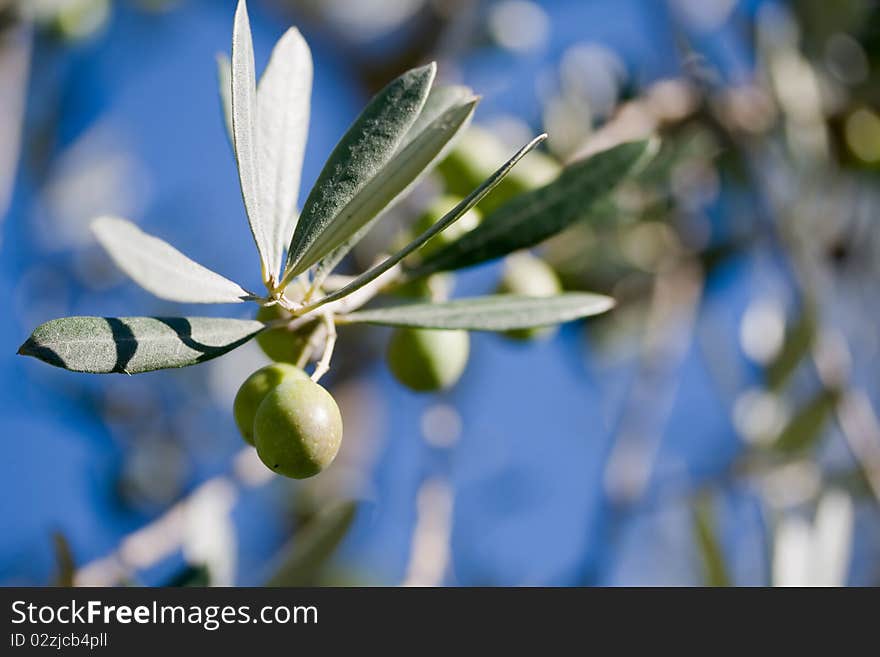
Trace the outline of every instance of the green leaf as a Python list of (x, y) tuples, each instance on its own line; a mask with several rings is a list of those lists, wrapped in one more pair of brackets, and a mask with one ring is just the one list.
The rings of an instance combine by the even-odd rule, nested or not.
[(476, 97), (472, 89), (462, 85), (433, 85), (421, 111), (406, 134), (397, 150), (399, 152), (415, 139), (432, 123), (452, 108), (461, 106), (473, 101)]
[(291, 28), (283, 35), (274, 48), (268, 65), (259, 83), (257, 94), (257, 107), (260, 181), (261, 187), (260, 206), (265, 215), (263, 221), (270, 248), (268, 266), (271, 274), (279, 275), (282, 255), (290, 241), (296, 221), (296, 207), (309, 121), (313, 68), (309, 47), (297, 29)]
[(322, 510), (303, 527), (296, 534), (281, 550), (282, 556), (277, 570), (265, 586), (307, 586), (319, 583), (321, 574), (350, 528), (356, 514), (357, 504), (351, 500), (334, 504)]
[(134, 224), (126, 220), (113, 217), (101, 217), (92, 223), (91, 228), (99, 242), (109, 254), (118, 267), (142, 287), (160, 298), (187, 303), (236, 303), (257, 298), (237, 284), (192, 260), (164, 241), (142, 231)]
[(75, 586), (76, 564), (75, 559), (69, 542), (66, 536), (62, 533), (58, 531), (54, 531), (52, 535), (57, 571), (54, 579), (53, 586), (64, 587), (71, 587)]
[(218, 89), (225, 129), (230, 143), (234, 148), (234, 134), (233, 129), (231, 96), (232, 90), (232, 84), (231, 61), (227, 55), (221, 53), (216, 56)]
[(815, 396), (796, 412), (774, 442), (770, 445), (771, 449), (788, 454), (795, 454), (802, 453), (814, 447), (825, 434), (826, 425), (833, 415), (835, 408), (839, 402), (841, 394), (837, 389), (822, 389)]
[(723, 548), (718, 539), (716, 532), (715, 511), (711, 497), (707, 496), (699, 496), (695, 502), (693, 510), (693, 525), (695, 542), (699, 551), (703, 569), (703, 582), (705, 586), (718, 587), (727, 587), (731, 585), (731, 579), (729, 575)]
[(463, 216), (493, 189), (494, 189), (522, 158), (546, 138), (546, 133), (534, 139), (521, 149), (489, 178), (425, 231), (396, 253), (362, 274), (346, 285), (321, 299), (310, 307), (314, 308), (341, 299), (371, 282), (389, 270), (409, 255), (423, 246), (434, 237), (445, 230)]
[(586, 160), (569, 166), (550, 184), (515, 197), (487, 216), (479, 226), (444, 248), (430, 255), (408, 274), (411, 279), (436, 272), (464, 268), (503, 256), (515, 251), (532, 247), (558, 233), (589, 212), (596, 203), (602, 200), (657, 149), (654, 141), (641, 141), (622, 144), (597, 154)]
[(237, 160), (241, 191), (251, 230), (260, 256), (263, 280), (268, 283), (273, 272), (270, 268), (272, 247), (264, 222), (263, 212), (260, 202), (260, 183), (257, 138), (257, 102), (256, 79), (252, 38), (245, 0), (239, 0), (235, 16), (232, 47), (231, 88), (231, 100), (234, 149)]
[(437, 329), (485, 331), (502, 331), (549, 326), (605, 312), (615, 305), (610, 297), (588, 293), (565, 293), (557, 296), (540, 298), (509, 295), (498, 295), (454, 300), (442, 303), (424, 303), (404, 304), (355, 312), (338, 318), (339, 323), (365, 323), (395, 326)]
[(809, 353), (815, 341), (817, 332), (817, 313), (814, 302), (806, 298), (803, 307), (797, 321), (786, 332), (782, 347), (779, 352), (767, 366), (765, 371), (768, 388), (777, 391), (782, 389)]
[(342, 243), (375, 214), (377, 206), (381, 209), (396, 193), (379, 206), (373, 197), (375, 190), (368, 196), (362, 194), (365, 188), (377, 176), (392, 157), (423, 107), (435, 75), (437, 65), (433, 64), (408, 71), (385, 87), (368, 105), (334, 149), (305, 203), (290, 245), (285, 282), (301, 273)]
[(171, 318), (137, 317), (108, 318), (83, 316), (55, 319), (38, 326), (17, 352), (21, 355), (32, 356), (52, 365), (74, 371), (92, 373), (109, 373), (114, 372), (132, 374), (162, 369), (190, 366), (222, 355), (241, 345), (263, 330), (264, 325), (258, 321), (217, 318)]
[[(319, 284), (384, 215), (387, 210), (432, 170), (434, 164), (442, 160), (469, 123), (478, 99), (465, 87), (452, 86), (432, 88), (423, 109), (392, 159), (368, 184), (352, 203), (358, 204), (361, 217), (367, 221), (342, 243), (321, 259), (316, 269), (314, 280)], [(362, 222), (362, 218), (352, 222), (352, 227)]]

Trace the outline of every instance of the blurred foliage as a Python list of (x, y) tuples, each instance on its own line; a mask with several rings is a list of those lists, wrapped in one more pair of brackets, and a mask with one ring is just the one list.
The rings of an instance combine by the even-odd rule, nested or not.
[(267, 582), (267, 586), (312, 586), (320, 584), (327, 573), (327, 567), (335, 551), (345, 536), (355, 516), (357, 505), (351, 502), (341, 502), (328, 505), (303, 519), (302, 525), (290, 542), (281, 551), (281, 562), (276, 571)]
[(703, 567), (703, 582), (706, 586), (717, 587), (731, 586), (730, 576), (727, 571), (726, 561), (721, 543), (716, 536), (717, 529), (713, 504), (713, 500), (708, 496), (702, 496), (697, 499), (694, 505), (693, 517), (695, 540), (697, 544)]

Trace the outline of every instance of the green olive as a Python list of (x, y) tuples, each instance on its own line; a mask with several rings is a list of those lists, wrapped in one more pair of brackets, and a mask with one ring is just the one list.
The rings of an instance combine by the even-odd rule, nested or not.
[[(510, 256), (505, 260), (503, 274), (497, 292), (503, 294), (512, 294), (524, 296), (543, 297), (553, 296), (561, 292), (561, 284), (554, 270), (542, 260), (526, 252), (521, 252)], [(555, 333), (555, 327), (539, 327), (526, 329), (517, 329), (505, 332), (506, 336), (516, 340), (525, 340), (549, 337)]]
[(277, 473), (296, 479), (311, 477), (328, 467), (338, 452), (343, 432), (342, 419), (338, 406), (329, 392), (318, 384), (308, 379), (296, 379), (282, 383), (269, 392), (258, 407), (254, 423), (255, 442), (258, 455), (265, 465)]
[(449, 388), (459, 380), (466, 366), (469, 353), (469, 336), (466, 331), (436, 330), (409, 328), (399, 328), (394, 330), (388, 345), (386, 357), (389, 368), (399, 382), (415, 391), (424, 392)]
[[(503, 142), (490, 132), (472, 125), (455, 148), (438, 166), (437, 170), (443, 178), (448, 191), (454, 194), (466, 195), (494, 172), (498, 165), (508, 157)], [(519, 162), (515, 168), (498, 184), (496, 188), (479, 203), (478, 208), (487, 215), (512, 198), (532, 189), (538, 188), (552, 181), (560, 173), (560, 165), (552, 158), (538, 151), (533, 151)]]
[[(257, 335), (256, 340), (263, 351), (271, 360), (278, 362), (297, 363), (300, 359), (309, 342), (313, 326), (309, 325), (293, 331), (283, 327), (266, 330)], [(264, 306), (259, 309), (256, 316), (257, 321), (267, 322), (291, 318), (290, 314), (277, 304), (273, 306)]]
[[(419, 251), (420, 256), (426, 256), (454, 241), (477, 226), (483, 218), (477, 208), (471, 208), (453, 224), (426, 243)], [(461, 201), (461, 197), (449, 195), (443, 195), (434, 200), (426, 209), (422, 215), (415, 223), (412, 228), (413, 236), (419, 235), (430, 228)]]
[(240, 387), (234, 401), (233, 408), (234, 417), (239, 430), (244, 440), (250, 444), (254, 445), (254, 419), (259, 405), (270, 391), (285, 381), (301, 379), (309, 380), (308, 375), (302, 370), (292, 365), (285, 363), (274, 363), (258, 370), (249, 376)]
[(443, 272), (405, 282), (394, 287), (390, 291), (397, 296), (412, 299), (444, 300), (450, 295), (455, 283), (454, 275), (449, 272)]

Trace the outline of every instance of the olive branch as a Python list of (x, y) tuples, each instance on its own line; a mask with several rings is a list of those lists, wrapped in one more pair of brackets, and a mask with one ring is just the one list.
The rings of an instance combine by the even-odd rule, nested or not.
[(244, 207), (259, 257), (264, 292), (254, 292), (191, 259), (167, 243), (118, 217), (101, 217), (92, 222), (93, 233), (118, 267), (145, 289), (163, 299), (185, 303), (257, 303), (262, 309), (257, 320), (204, 317), (69, 317), (52, 320), (37, 327), (18, 352), (77, 372), (130, 374), (193, 365), (221, 355), (262, 334), (279, 328), (290, 332), (311, 324), (323, 327), (324, 348), (311, 375), (317, 381), (330, 367), (337, 325), (364, 323), (443, 330), (490, 331), (526, 330), (578, 319), (609, 310), (614, 300), (595, 293), (562, 293), (547, 297), (502, 294), (437, 302), (401, 302), (399, 298), (378, 308), (361, 308), (381, 293), (440, 272), (463, 269), (535, 246), (586, 215), (657, 150), (654, 140), (624, 143), (568, 166), (549, 184), (519, 195), (494, 209), (478, 226), (428, 253), (426, 248), (491, 192), (521, 159), (547, 136), (540, 135), (518, 150), (489, 177), (427, 229), (356, 277), (332, 276), (337, 265), (394, 204), (444, 159), (470, 122), (479, 99), (466, 87), (435, 84), (436, 67), (433, 63), (407, 71), (387, 85), (369, 103), (335, 147), (299, 212), (298, 193), (309, 120), (312, 62), (308, 46), (297, 28), (290, 28), (275, 45), (265, 71), (257, 81), (246, 1), (240, 0), (235, 14), (231, 57), (218, 57), (219, 88), (228, 133), (236, 160)]

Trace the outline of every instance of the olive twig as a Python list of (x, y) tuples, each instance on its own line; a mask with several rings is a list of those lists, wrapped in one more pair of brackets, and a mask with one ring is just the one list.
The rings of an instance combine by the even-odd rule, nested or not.
[(303, 369), (309, 361), (319, 342), (321, 336), (317, 326), (311, 331), (305, 347), (302, 353), (296, 363), (296, 366)]
[(328, 371), (337, 338), (337, 334), (332, 313), (324, 313), (324, 321), (326, 328), (326, 340), (323, 354), (314, 371), (311, 376), (312, 380), (317, 383), (324, 374)]

